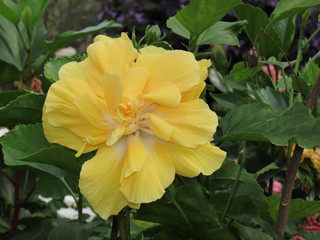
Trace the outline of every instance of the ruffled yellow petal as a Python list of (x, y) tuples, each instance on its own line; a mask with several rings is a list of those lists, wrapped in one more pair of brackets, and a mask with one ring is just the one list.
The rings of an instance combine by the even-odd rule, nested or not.
[(174, 180), (175, 172), (173, 163), (169, 160), (168, 151), (158, 142), (150, 138), (145, 137), (142, 141), (148, 154), (143, 167), (140, 171), (132, 173), (129, 177), (125, 178), (121, 181), (120, 191), (127, 200), (133, 203), (146, 203), (154, 201), (162, 197), (165, 191), (164, 189), (168, 187), (172, 182)]
[(145, 161), (147, 157), (147, 153), (142, 142), (139, 137), (133, 136), (135, 135), (130, 135), (129, 137), (128, 135), (127, 151), (126, 156), (123, 167), (121, 177), (121, 181), (125, 178), (129, 177), (129, 176), (135, 172), (139, 172), (143, 168)]
[(187, 52), (178, 50), (168, 51), (164, 51), (154, 50), (158, 48), (152, 48), (147, 50), (145, 55), (143, 51), (142, 51), (135, 64), (135, 66), (141, 66), (146, 67), (150, 70), (151, 76), (146, 89), (148, 92), (148, 87), (155, 87), (161, 82), (169, 82), (173, 83), (177, 86), (181, 93), (186, 92), (199, 84), (200, 80), (200, 67), (198, 63), (195, 59), (192, 53)]
[[(83, 143), (86, 142), (88, 137), (95, 137), (103, 135), (106, 133), (108, 126), (107, 122), (103, 118), (103, 102), (93, 94), (87, 84), (81, 81), (68, 79), (68, 81), (59, 81), (52, 85), (48, 93), (45, 103), (44, 113), (47, 123), (53, 127), (60, 128), (64, 128), (78, 137), (84, 142), (78, 146), (74, 146), (71, 148), (79, 151), (79, 149), (83, 148)], [(48, 135), (45, 136), (52, 141), (64, 145), (64, 142), (60, 142), (59, 138), (55, 139)], [(84, 149), (86, 152), (88, 148), (92, 149), (92, 147), (86, 146)], [(96, 114), (93, 116), (88, 114)]]
[(215, 113), (211, 111), (206, 103), (203, 100), (197, 99), (195, 100), (181, 103), (177, 108), (169, 108), (160, 106), (155, 109), (153, 113), (164, 120), (173, 127), (172, 132), (170, 137), (170, 141), (184, 146), (193, 148), (202, 145), (211, 140), (214, 133), (218, 124), (218, 119)]
[(137, 50), (133, 47), (132, 43), (128, 38), (124, 32), (121, 38), (112, 38), (100, 35), (95, 38), (95, 42), (88, 47), (87, 51), (89, 59), (93, 62), (95, 67), (103, 74), (109, 71), (115, 72), (120, 75), (121, 78), (124, 78), (126, 73), (134, 62), (138, 55)]
[(122, 94), (123, 85), (120, 77), (117, 73), (113, 72), (106, 72), (102, 78), (101, 83), (103, 87), (105, 98), (106, 103), (109, 110), (109, 112), (113, 113), (116, 107), (116, 106), (120, 101)]
[(176, 173), (182, 176), (189, 177), (195, 177), (201, 173), (205, 175), (211, 175), (215, 171), (220, 168), (226, 156), (226, 152), (223, 151), (219, 148), (212, 145), (209, 142), (196, 148), (189, 148), (181, 146), (174, 144), (167, 144), (168, 151), (171, 156), (172, 161), (175, 165)]
[(205, 86), (206, 85), (204, 81), (205, 81), (208, 75), (208, 67), (212, 66), (211, 65), (211, 61), (209, 60), (203, 59), (198, 62), (200, 67), (200, 81), (198, 85), (188, 91), (184, 93), (183, 93), (182, 97), (181, 102), (190, 101), (199, 98)]
[(86, 67), (88, 62), (89, 61), (85, 60), (80, 63), (76, 62), (71, 62), (66, 64), (61, 67), (58, 73), (60, 81), (61, 80), (68, 81), (68, 79), (71, 79), (80, 81), (87, 82), (86, 73)]
[(181, 99), (181, 95), (179, 90), (177, 86), (174, 84), (170, 82), (160, 82), (156, 85), (150, 86), (147, 91), (143, 94), (142, 98), (153, 102), (158, 104), (170, 107), (177, 107), (180, 103)]
[(152, 131), (156, 136), (162, 140), (167, 141), (171, 140), (170, 139), (173, 128), (173, 127), (164, 120), (156, 115), (151, 113), (148, 114), (148, 115), (150, 123), (150, 127)]
[(131, 67), (123, 81), (123, 96), (133, 99), (138, 96), (141, 95), (150, 76), (150, 73), (148, 69), (143, 67)]
[(111, 215), (116, 215), (124, 207), (128, 205), (128, 202), (119, 191), (120, 183), (120, 179), (126, 147), (126, 141), (124, 140), (119, 142), (111, 147), (107, 147), (106, 145), (102, 145), (98, 150), (94, 158), (89, 160), (83, 164), (80, 174), (79, 186), (82, 194), (86, 197), (95, 212), (97, 212), (103, 219), (107, 219)]

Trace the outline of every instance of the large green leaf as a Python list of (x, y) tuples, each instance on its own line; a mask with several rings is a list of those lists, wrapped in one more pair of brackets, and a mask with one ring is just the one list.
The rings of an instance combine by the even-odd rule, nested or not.
[(50, 2), (50, 0), (19, 0), (19, 6), (22, 13), (23, 13), (25, 9), (29, 9), (31, 14), (30, 17), (31, 17), (30, 21), (31, 19), (30, 27), (31, 27), (40, 19), (44, 12)]
[(78, 39), (93, 33), (110, 28), (121, 27), (122, 25), (113, 21), (108, 21), (106, 20), (95, 26), (93, 26), (87, 27), (82, 30), (78, 31), (67, 31), (55, 37), (52, 41), (48, 41), (46, 40), (40, 41), (39, 45), (49, 54), (53, 53), (57, 50), (77, 40)]
[(295, 24), (296, 16), (291, 16), (287, 18), (286, 18), (274, 23), (275, 28), (281, 40), (282, 44), (282, 49), (285, 53), (289, 49), (293, 41), (295, 33)]
[[(247, 20), (242, 20), (244, 21), (228, 22), (219, 21), (214, 24), (205, 30), (199, 37), (197, 43), (198, 45), (209, 44), (224, 44), (235, 45), (239, 46), (239, 42), (237, 38), (238, 34), (247, 23)], [(189, 30), (184, 27), (177, 19), (176, 17), (170, 17), (167, 22), (167, 27), (177, 34), (183, 37), (188, 39), (190, 38), (190, 34)]]
[[(301, 199), (297, 198), (295, 199), (291, 199), (288, 221), (294, 221), (305, 218), (306, 217), (316, 213), (320, 212), (320, 201), (308, 201)], [(270, 210), (271, 216), (275, 219), (276, 219), (278, 212), (281, 196), (279, 193), (278, 195), (274, 195), (267, 198), (270, 205), (271, 206)]]
[[(0, 106), (0, 126), (13, 127), (18, 124), (27, 124), (32, 123), (41, 122), (43, 104), (45, 99), (45, 95), (31, 94), (24, 94), (11, 101), (6, 105), (2, 107)], [(14, 92), (10, 92), (14, 95), (20, 93)]]
[(235, 223), (237, 224), (233, 224), (239, 229), (240, 233), (240, 236), (241, 240), (272, 240), (275, 239), (271, 236), (264, 233), (263, 233), (261, 229), (256, 229), (249, 227), (246, 226), (238, 223)]
[[(273, 25), (267, 26), (269, 24), (269, 20), (267, 14), (259, 8), (248, 4), (243, 4), (234, 8), (234, 12), (239, 20), (247, 20), (248, 22), (244, 29), (246, 32), (251, 42), (253, 43), (260, 29), (265, 29), (272, 38), (278, 43), (280, 47), (282, 47), (282, 43), (280, 38)], [(261, 33), (258, 39), (257, 43), (257, 47), (261, 54), (266, 58), (268, 58), (272, 56), (276, 56), (280, 55), (279, 50), (269, 38), (262, 33)]]
[(272, 23), (280, 20), (294, 15), (299, 12), (301, 12), (309, 8), (320, 5), (320, 1), (318, 0), (283, 0), (279, 1), (275, 8), (270, 17), (270, 22)]
[[(1, 60), (16, 67), (19, 71), (22, 71), (26, 63), (27, 58), (27, 54), (17, 30), (16, 26), (11, 22), (2, 16), (0, 16), (0, 52), (1, 52), (0, 56), (0, 60)], [(22, 32), (24, 27), (19, 24), (18, 28), (19, 28)]]
[(3, 84), (10, 82), (17, 81), (19, 80), (19, 73), (15, 67), (14, 66), (3, 61), (0, 61), (0, 85)]
[(0, 92), (0, 109), (5, 106), (9, 103), (14, 100), (18, 97), (22, 95), (26, 94), (26, 91), (22, 90), (7, 90), (9, 91)]
[(191, 34), (191, 35), (198, 36), (205, 30), (217, 22), (229, 12), (233, 8), (242, 2), (239, 0), (227, 0), (223, 1), (217, 0), (192, 0), (189, 5), (185, 7), (176, 14), (175, 17)]
[(62, 224), (52, 230), (49, 235), (48, 240), (60, 240), (64, 239), (73, 240), (88, 240), (90, 235), (98, 225), (102, 223), (102, 221), (94, 221), (96, 222), (88, 223), (68, 223)]
[[(227, 214), (228, 217), (236, 219), (237, 216), (245, 214), (260, 218), (272, 224), (273, 221), (269, 213), (269, 205), (263, 193), (263, 190), (257, 182), (253, 175), (249, 174), (244, 170), (242, 170), (237, 187), (230, 204)], [(239, 167), (233, 160), (226, 159), (220, 169), (212, 174), (209, 191), (210, 191), (210, 200), (214, 205), (217, 212), (223, 213), (235, 182), (237, 178)]]
[[(191, 183), (177, 188), (175, 194), (172, 193), (172, 189), (167, 191), (167, 192), (163, 198), (155, 202), (141, 206), (135, 217), (142, 220), (160, 223), (169, 227), (175, 227), (177, 232), (182, 232), (193, 238), (210, 239), (214, 236), (218, 239), (234, 239), (233, 235), (225, 226), (220, 224), (215, 208), (204, 195), (202, 191), (201, 186), (198, 182), (194, 181)], [(181, 210), (192, 226), (192, 230), (188, 225), (178, 208), (182, 209)], [(171, 200), (170, 200), (173, 196), (179, 208), (175, 207)]]
[(18, 23), (20, 19), (19, 7), (11, 0), (0, 0), (0, 15), (1, 15), (14, 24), (18, 24)]
[(261, 141), (270, 142), (276, 145), (285, 146), (290, 139), (304, 148), (310, 149), (319, 144), (320, 140), (320, 118), (314, 118), (311, 114), (309, 108), (304, 105), (299, 101), (283, 112), (273, 109), (269, 105), (261, 103), (256, 103), (238, 106), (227, 113), (222, 122), (223, 128), (223, 136), (215, 141), (218, 142), (230, 140), (238, 140)]
[(40, 123), (33, 125), (21, 125), (17, 127), (13, 130), (8, 133), (0, 142), (5, 152), (16, 159), (26, 162), (30, 162), (46, 164), (50, 164), (57, 167), (61, 168), (67, 171), (79, 174), (83, 162), (92, 157), (92, 154), (84, 154), (78, 158), (74, 157), (76, 152), (67, 148), (61, 146), (57, 144), (50, 144), (45, 137), (43, 132), (42, 125)]

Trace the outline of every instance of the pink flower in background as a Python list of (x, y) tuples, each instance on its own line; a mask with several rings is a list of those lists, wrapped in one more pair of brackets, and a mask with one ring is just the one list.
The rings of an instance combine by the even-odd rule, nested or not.
[[(268, 75), (270, 75), (271, 72), (271, 77), (273, 81), (276, 85), (277, 82), (277, 79), (279, 79), (283, 76), (282, 75), (281, 71), (278, 72), (278, 76), (276, 76), (276, 71), (274, 65), (270, 64), (269, 63), (270, 74), (268, 68), (265, 64), (263, 67), (264, 72)], [(281, 92), (285, 91), (285, 88), (279, 88), (280, 93)]]
[(39, 79), (35, 78), (33, 78), (30, 85), (30, 89), (35, 90), (33, 91), (37, 91), (41, 94), (45, 94), (44, 93), (41, 86), (41, 81)]
[[(274, 181), (273, 184), (273, 194), (277, 194), (281, 192), (282, 186), (282, 184), (280, 182), (276, 181)], [(269, 190), (269, 183), (267, 183), (267, 190)]]

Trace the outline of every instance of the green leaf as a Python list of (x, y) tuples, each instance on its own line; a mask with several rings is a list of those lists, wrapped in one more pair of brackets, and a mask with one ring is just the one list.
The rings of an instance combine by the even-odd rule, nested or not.
[[(267, 14), (259, 8), (248, 4), (243, 4), (234, 8), (234, 12), (239, 20), (247, 20), (248, 22), (244, 29), (250, 40), (253, 43), (260, 29), (265, 29), (268, 34), (272, 37), (274, 41), (278, 43), (280, 47), (282, 47), (282, 43), (280, 38), (273, 25), (269, 25), (269, 20)], [(262, 55), (267, 59), (272, 56), (276, 57), (281, 54), (279, 50), (273, 43), (264, 33), (260, 33), (257, 43), (257, 48)]]
[(0, 216), (0, 233), (5, 233), (9, 231), (11, 229), (10, 222), (6, 219)]
[[(299, 77), (300, 84), (302, 88), (302, 91), (305, 96), (308, 96), (310, 93), (313, 87), (320, 72), (320, 69), (318, 65), (310, 58), (306, 65), (304, 67), (300, 72)], [(294, 78), (293, 82), (294, 84), (294, 88), (297, 89), (298, 89), (298, 85), (295, 78)]]
[(45, 137), (43, 132), (42, 125), (39, 123), (34, 125), (21, 125), (12, 130), (1, 139), (0, 142), (5, 152), (15, 159), (25, 162), (30, 162), (45, 164), (49, 164), (73, 173), (79, 174), (83, 162), (94, 156), (91, 154), (84, 154), (78, 158), (75, 157), (76, 152), (67, 148), (61, 146), (57, 144), (50, 144)]
[(48, 240), (59, 240), (63, 239), (74, 240), (87, 240), (90, 238), (89, 237), (96, 227), (102, 223), (102, 221), (94, 221), (96, 222), (88, 223), (68, 223), (62, 224), (52, 230), (49, 235)]
[(241, 240), (271, 240), (275, 239), (271, 237), (271, 236), (264, 233), (263, 233), (261, 229), (256, 229), (249, 227), (246, 226), (238, 223), (233, 224), (237, 227), (240, 232), (240, 236)]
[[(142, 220), (160, 223), (167, 227), (175, 227), (176, 231), (180, 231), (186, 234), (190, 237), (194, 237), (202, 239), (212, 239), (213, 235), (219, 239), (235, 239), (233, 235), (224, 225), (220, 225), (219, 220), (214, 207), (203, 194), (200, 184), (194, 180), (193, 182), (184, 186), (177, 188), (174, 197), (172, 191), (169, 189), (163, 198), (157, 201), (146, 205), (142, 205), (135, 216), (135, 218)], [(174, 205), (171, 200), (173, 197), (192, 226), (193, 230), (189, 227), (181, 213)]]
[(314, 7), (318, 5), (320, 5), (320, 1), (318, 0), (282, 0), (280, 1), (279, 1), (275, 8), (270, 17), (270, 23), (272, 23), (278, 21), (287, 17), (293, 16), (299, 12), (302, 12), (308, 8)]
[[(13, 183), (8, 180), (7, 178), (2, 175), (0, 175), (0, 182), (1, 186), (0, 191), (0, 199), (2, 198), (3, 202), (4, 200), (5, 205), (9, 206), (10, 205), (14, 205), (14, 197), (15, 191)], [(2, 169), (2, 171), (8, 170), (6, 169)], [(6, 172), (7, 174), (11, 176), (11, 175)]]
[(9, 103), (14, 100), (18, 97), (22, 95), (26, 94), (26, 91), (22, 90), (7, 90), (9, 91), (0, 92), (0, 109), (5, 106)]
[(3, 84), (10, 82), (17, 81), (19, 78), (19, 74), (16, 68), (12, 65), (2, 61), (0, 61), (0, 85)]
[[(11, 128), (18, 124), (27, 124), (32, 123), (41, 122), (42, 114), (42, 109), (44, 101), (46, 96), (45, 95), (29, 94), (25, 94), (20, 96), (19, 96), (14, 100), (10, 101), (6, 106), (0, 107), (0, 125), (5, 126)], [(17, 93), (12, 93), (15, 94)]]
[(253, 77), (260, 71), (263, 64), (259, 63), (258, 62), (258, 66), (255, 68), (245, 68), (245, 66), (244, 62), (237, 62), (233, 67), (230, 73), (230, 75), (234, 77), (235, 82), (238, 83), (242, 80), (251, 77)]
[(208, 28), (200, 35), (197, 42), (199, 45), (208, 44), (224, 44), (240, 46), (238, 38), (238, 33), (240, 33), (243, 27), (247, 24), (247, 20), (241, 20), (243, 21), (230, 22), (226, 22), (220, 21)]
[(209, 94), (219, 105), (219, 107), (226, 109), (226, 110), (231, 109), (241, 104), (241, 100), (242, 101), (247, 98), (248, 98), (248, 92), (247, 90), (243, 90), (233, 89), (233, 91), (231, 92), (225, 92), (221, 94), (215, 94), (210, 92)]
[(19, 0), (19, 6), (22, 13), (24, 12), (26, 8), (29, 8), (31, 13), (30, 15), (31, 17), (30, 25), (26, 25), (27, 28), (31, 29), (39, 19), (40, 19), (47, 7), (50, 2), (50, 0)]
[(293, 41), (295, 33), (295, 24), (296, 16), (290, 16), (290, 17), (282, 19), (282, 20), (275, 22), (274, 26), (281, 40), (282, 44), (282, 50), (286, 53), (290, 47)]
[[(259, 218), (272, 224), (273, 220), (269, 213), (269, 205), (263, 193), (263, 190), (252, 175), (243, 170), (242, 171), (237, 186), (227, 212), (227, 216), (236, 220), (237, 216), (245, 214)], [(224, 211), (233, 187), (236, 180), (239, 168), (239, 164), (236, 164), (232, 159), (226, 159), (223, 164), (222, 167), (211, 175), (209, 193), (210, 191), (210, 201), (214, 204), (216, 211), (222, 214)]]
[(22, 12), (21, 17), (21, 19), (27, 29), (32, 29), (33, 25), (32, 11), (31, 10), (29, 7), (25, 7)]
[(205, 30), (217, 22), (229, 12), (233, 8), (242, 2), (239, 0), (227, 0), (223, 1), (215, 0), (194, 0), (189, 3), (189, 5), (185, 7), (176, 14), (175, 17), (191, 34), (191, 35), (198, 36)]
[(110, 28), (121, 27), (122, 25), (113, 21), (108, 21), (106, 20), (95, 26), (93, 26), (87, 27), (82, 30), (78, 31), (67, 31), (57, 36), (51, 41), (43, 40), (45, 41), (40, 41), (39, 45), (49, 54), (53, 53), (57, 50), (75, 41), (80, 38), (82, 38), (90, 34), (101, 31), (102, 30), (108, 29)]
[[(0, 60), (1, 60), (16, 67), (19, 71), (22, 71), (26, 63), (27, 58), (27, 54), (25, 50), (22, 42), (15, 25), (2, 16), (0, 16), (0, 52), (1, 52), (0, 56)], [(21, 24), (19, 24), (18, 28), (20, 28), (20, 31), (23, 31), (24, 26), (21, 26)]]
[(319, 240), (320, 238), (320, 232), (306, 231), (302, 231), (304, 230), (297, 229), (298, 234), (302, 236), (305, 240)]
[[(44, 40), (46, 37), (47, 33), (46, 29), (44, 25), (41, 21), (37, 21), (33, 27), (32, 38), (32, 57), (33, 61), (34, 61), (41, 56), (43, 56), (43, 51), (39, 46), (39, 42)], [(35, 62), (32, 63), (35, 64)]]
[[(320, 201), (308, 201), (298, 198), (294, 199), (291, 199), (288, 221), (294, 221), (305, 218), (306, 217), (316, 213), (320, 212)], [(275, 220), (277, 217), (278, 212), (281, 196), (280, 194), (279, 194), (268, 197), (267, 199), (271, 207), (270, 210), (271, 215)]]
[(15, 1), (9, 0), (0, 0), (0, 15), (1, 15), (14, 24), (18, 24), (18, 23), (20, 19), (19, 7), (13, 2)]
[(56, 59), (51, 59), (45, 64), (44, 69), (44, 74), (47, 79), (52, 83), (53, 83), (59, 80), (58, 72), (63, 65), (70, 62), (75, 61), (74, 58), (60, 58)]
[(215, 140), (216, 142), (220, 142), (230, 140), (240, 140), (259, 141), (270, 142), (279, 146), (286, 146), (288, 141), (291, 140), (304, 148), (310, 149), (319, 144), (320, 140), (320, 118), (315, 119), (311, 114), (309, 108), (304, 105), (300, 102), (297, 102), (285, 111), (281, 112), (270, 107), (269, 105), (261, 103), (256, 103), (238, 106), (227, 113), (222, 122), (223, 128), (223, 137)]

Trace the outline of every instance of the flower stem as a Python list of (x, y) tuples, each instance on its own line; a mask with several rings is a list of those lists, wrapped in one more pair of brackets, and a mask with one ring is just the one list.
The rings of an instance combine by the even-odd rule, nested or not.
[(243, 153), (242, 159), (240, 161), (240, 165), (237, 174), (236, 179), (233, 185), (232, 190), (229, 197), (225, 208), (222, 216), (220, 220), (221, 224), (222, 223), (227, 213), (233, 197), (237, 188), (238, 183), (241, 175), (241, 173), (245, 165), (247, 152), (246, 143), (247, 142), (244, 142)]
[(68, 184), (63, 177), (58, 179), (60, 179), (60, 180), (64, 185), (67, 189), (74, 199), (74, 200), (78, 206), (78, 200), (75, 194)]
[(80, 189), (78, 193), (79, 194), (79, 198), (77, 203), (78, 217), (78, 222), (81, 223), (82, 223), (83, 217), (83, 213), (82, 209), (83, 205), (83, 198), (81, 192), (80, 194)]
[(112, 219), (112, 226), (110, 240), (116, 240), (117, 238), (118, 231), (117, 216), (113, 216)]
[(120, 240), (129, 240), (129, 238), (127, 237), (129, 233), (127, 233), (125, 223), (125, 215), (124, 210), (121, 210), (117, 216), (116, 215), (116, 219), (118, 227), (120, 234)]

